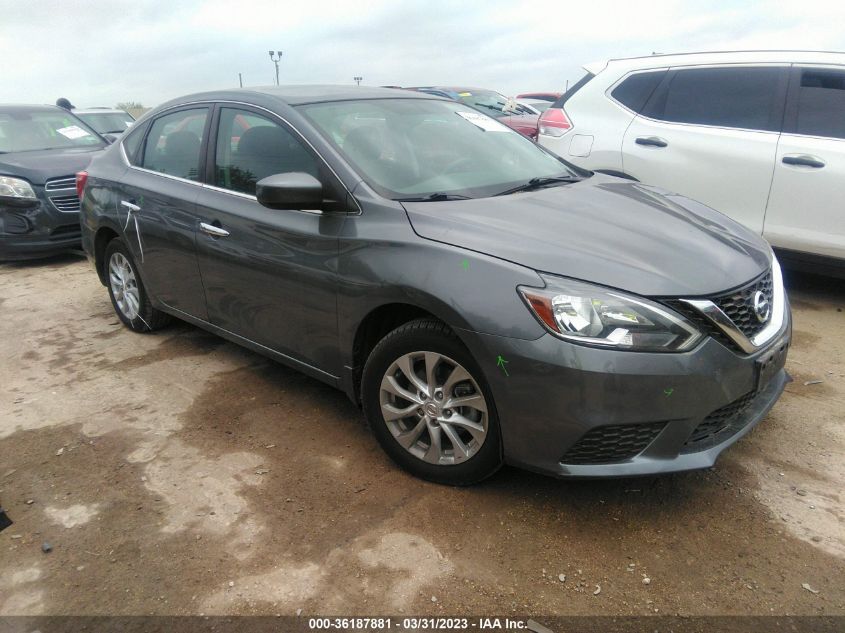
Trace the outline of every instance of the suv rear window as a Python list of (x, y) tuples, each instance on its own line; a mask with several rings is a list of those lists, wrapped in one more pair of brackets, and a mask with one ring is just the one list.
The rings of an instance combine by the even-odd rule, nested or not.
[(845, 139), (845, 72), (824, 70), (803, 70), (798, 95), (796, 133), (808, 135)]
[(742, 67), (736, 68), (700, 68), (677, 70), (670, 79), (667, 86), (657, 91), (644, 109), (643, 114), (652, 118), (673, 122), (757, 130), (780, 131), (784, 102), (784, 69), (776, 67)]
[(611, 92), (611, 97), (633, 111), (639, 113), (642, 109), (667, 72), (666, 70), (657, 71), (641, 72), (629, 76)]

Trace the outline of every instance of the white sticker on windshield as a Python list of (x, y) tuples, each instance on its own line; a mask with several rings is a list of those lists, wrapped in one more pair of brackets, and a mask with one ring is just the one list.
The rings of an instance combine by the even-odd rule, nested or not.
[(464, 111), (458, 111), (457, 114), (469, 122), (486, 131), (499, 132), (512, 132), (512, 130), (492, 118), (478, 112)]
[(90, 135), (88, 132), (81, 128), (76, 125), (72, 125), (66, 127), (57, 129), (56, 132), (70, 139), (75, 139)]

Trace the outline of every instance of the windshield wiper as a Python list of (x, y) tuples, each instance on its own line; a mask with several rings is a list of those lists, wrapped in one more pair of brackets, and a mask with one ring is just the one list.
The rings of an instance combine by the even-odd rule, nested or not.
[(568, 176), (546, 177), (538, 177), (532, 178), (527, 182), (495, 194), (497, 196), (501, 196), (523, 191), (528, 191), (551, 185), (562, 183), (576, 183), (583, 179), (579, 177), (566, 175)]
[(425, 196), (402, 198), (393, 199), (400, 202), (423, 202), (438, 201), (461, 200), (473, 199), (471, 197), (462, 195), (439, 192), (436, 192)]

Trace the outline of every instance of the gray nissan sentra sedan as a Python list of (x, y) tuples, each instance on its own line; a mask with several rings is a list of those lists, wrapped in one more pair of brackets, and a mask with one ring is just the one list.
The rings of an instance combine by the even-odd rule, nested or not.
[(764, 239), (697, 202), (661, 189), (576, 168), (489, 117), (463, 105), (424, 94), (381, 89), (316, 86), (200, 93), (171, 101), (150, 112), (79, 175), (84, 245), (121, 321), (136, 333), (158, 329), (176, 316), (342, 389), (361, 406), (377, 440), (394, 461), (419, 477), (451, 484), (470, 484), (491, 475), (505, 462), (552, 475), (582, 477), (627, 476), (705, 468), (768, 413), (789, 379), (783, 367), (791, 334), (790, 314), (779, 265)]

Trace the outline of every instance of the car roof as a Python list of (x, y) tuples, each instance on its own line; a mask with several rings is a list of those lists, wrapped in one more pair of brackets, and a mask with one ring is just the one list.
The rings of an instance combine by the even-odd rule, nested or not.
[(793, 50), (746, 50), (744, 51), (718, 51), (666, 54), (659, 53), (646, 56), (623, 58), (616, 58), (601, 62), (586, 64), (583, 69), (594, 74), (611, 67), (622, 69), (658, 68), (689, 65), (736, 63), (802, 63), (825, 64), (845, 64), (845, 52)]
[(414, 87), (408, 87), (405, 89), (414, 91), (425, 90), (436, 90), (446, 92), (460, 93), (463, 92), (486, 93), (490, 93), (501, 94), (496, 91), (491, 89), (461, 86), (416, 86)]
[(369, 99), (401, 98), (432, 99), (437, 97), (409, 91), (401, 91), (391, 88), (350, 86), (342, 85), (286, 85), (281, 86), (257, 87), (204, 92), (187, 95), (170, 101), (164, 105), (170, 106), (194, 101), (241, 100), (258, 95), (272, 98), (292, 106), (312, 103)]
[(68, 112), (68, 111), (53, 105), (33, 104), (0, 104), (0, 113), (20, 114), (22, 113), (42, 111), (45, 112), (51, 111), (53, 112), (57, 111)]

